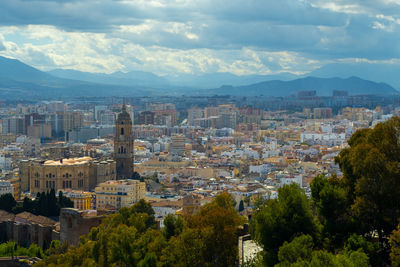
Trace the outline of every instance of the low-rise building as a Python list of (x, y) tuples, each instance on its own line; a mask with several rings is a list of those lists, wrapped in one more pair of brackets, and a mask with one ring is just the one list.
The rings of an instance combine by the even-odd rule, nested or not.
[(7, 194), (8, 194), (8, 193), (13, 195), (14, 197), (14, 188), (10, 181), (8, 181), (0, 180), (0, 195)]
[(146, 194), (146, 184), (137, 180), (115, 180), (97, 184), (99, 185), (95, 188), (96, 198), (96, 210), (102, 210), (113, 209), (118, 210), (123, 207), (129, 207), (137, 202), (141, 199), (144, 199)]

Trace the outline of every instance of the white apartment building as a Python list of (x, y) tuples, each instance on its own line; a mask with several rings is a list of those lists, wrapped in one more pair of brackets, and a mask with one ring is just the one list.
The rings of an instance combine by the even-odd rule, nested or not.
[(9, 193), (13, 195), (14, 197), (14, 188), (12, 184), (8, 181), (0, 180), (0, 195), (7, 194)]

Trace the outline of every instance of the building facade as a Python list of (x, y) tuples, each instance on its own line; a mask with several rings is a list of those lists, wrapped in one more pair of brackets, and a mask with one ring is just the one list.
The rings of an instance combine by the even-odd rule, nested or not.
[(53, 189), (57, 192), (61, 190), (72, 190), (87, 191), (92, 190), (96, 187), (97, 183), (116, 179), (116, 164), (114, 160), (101, 161), (97, 161), (89, 157), (82, 157), (80, 158), (74, 158), (55, 160), (48, 160), (44, 161), (36, 160), (27, 160), (21, 161), (19, 174), (21, 183), (21, 191), (24, 192), (28, 191), (31, 193), (45, 192)]
[(128, 179), (132, 177), (133, 173), (134, 141), (132, 130), (132, 122), (131, 118), (129, 114), (126, 110), (126, 106), (123, 104), (122, 112), (118, 114), (115, 127), (114, 150), (114, 157), (116, 162), (116, 166), (117, 180)]
[(65, 192), (64, 195), (68, 197), (74, 204), (74, 208), (80, 210), (92, 210), (94, 206), (94, 194), (90, 192), (75, 191), (71, 191), (69, 192)]
[(182, 135), (174, 135), (171, 137), (171, 141), (170, 150), (171, 155), (183, 156), (185, 152), (185, 137)]
[(146, 187), (145, 183), (137, 180), (118, 180), (116, 181), (108, 181), (100, 184), (95, 188), (96, 198), (96, 209), (99, 210), (118, 210), (123, 207), (129, 207), (137, 202), (141, 199), (145, 198), (146, 191)]
[(0, 180), (0, 195), (7, 194), (12, 194), (14, 197), (14, 188), (10, 181), (8, 181)]

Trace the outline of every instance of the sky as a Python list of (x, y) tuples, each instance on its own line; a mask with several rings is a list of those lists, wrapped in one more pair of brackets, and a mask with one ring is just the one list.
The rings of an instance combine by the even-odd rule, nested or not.
[(337, 62), (362, 62), (400, 64), (400, 0), (356, 0), (352, 1), (300, 0), (25, 0), (0, 1), (0, 56), (15, 58), (42, 70), (61, 68), (92, 72), (112, 73), (118, 71), (127, 72), (135, 70), (148, 71), (160, 75), (194, 74), (228, 72), (239, 75), (256, 74), (277, 74), (283, 72), (303, 74), (326, 64)]

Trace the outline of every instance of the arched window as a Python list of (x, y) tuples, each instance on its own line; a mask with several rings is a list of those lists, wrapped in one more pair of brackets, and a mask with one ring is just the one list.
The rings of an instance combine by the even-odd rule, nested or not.
[(122, 135), (124, 135), (124, 128), (122, 126), (120, 133)]

